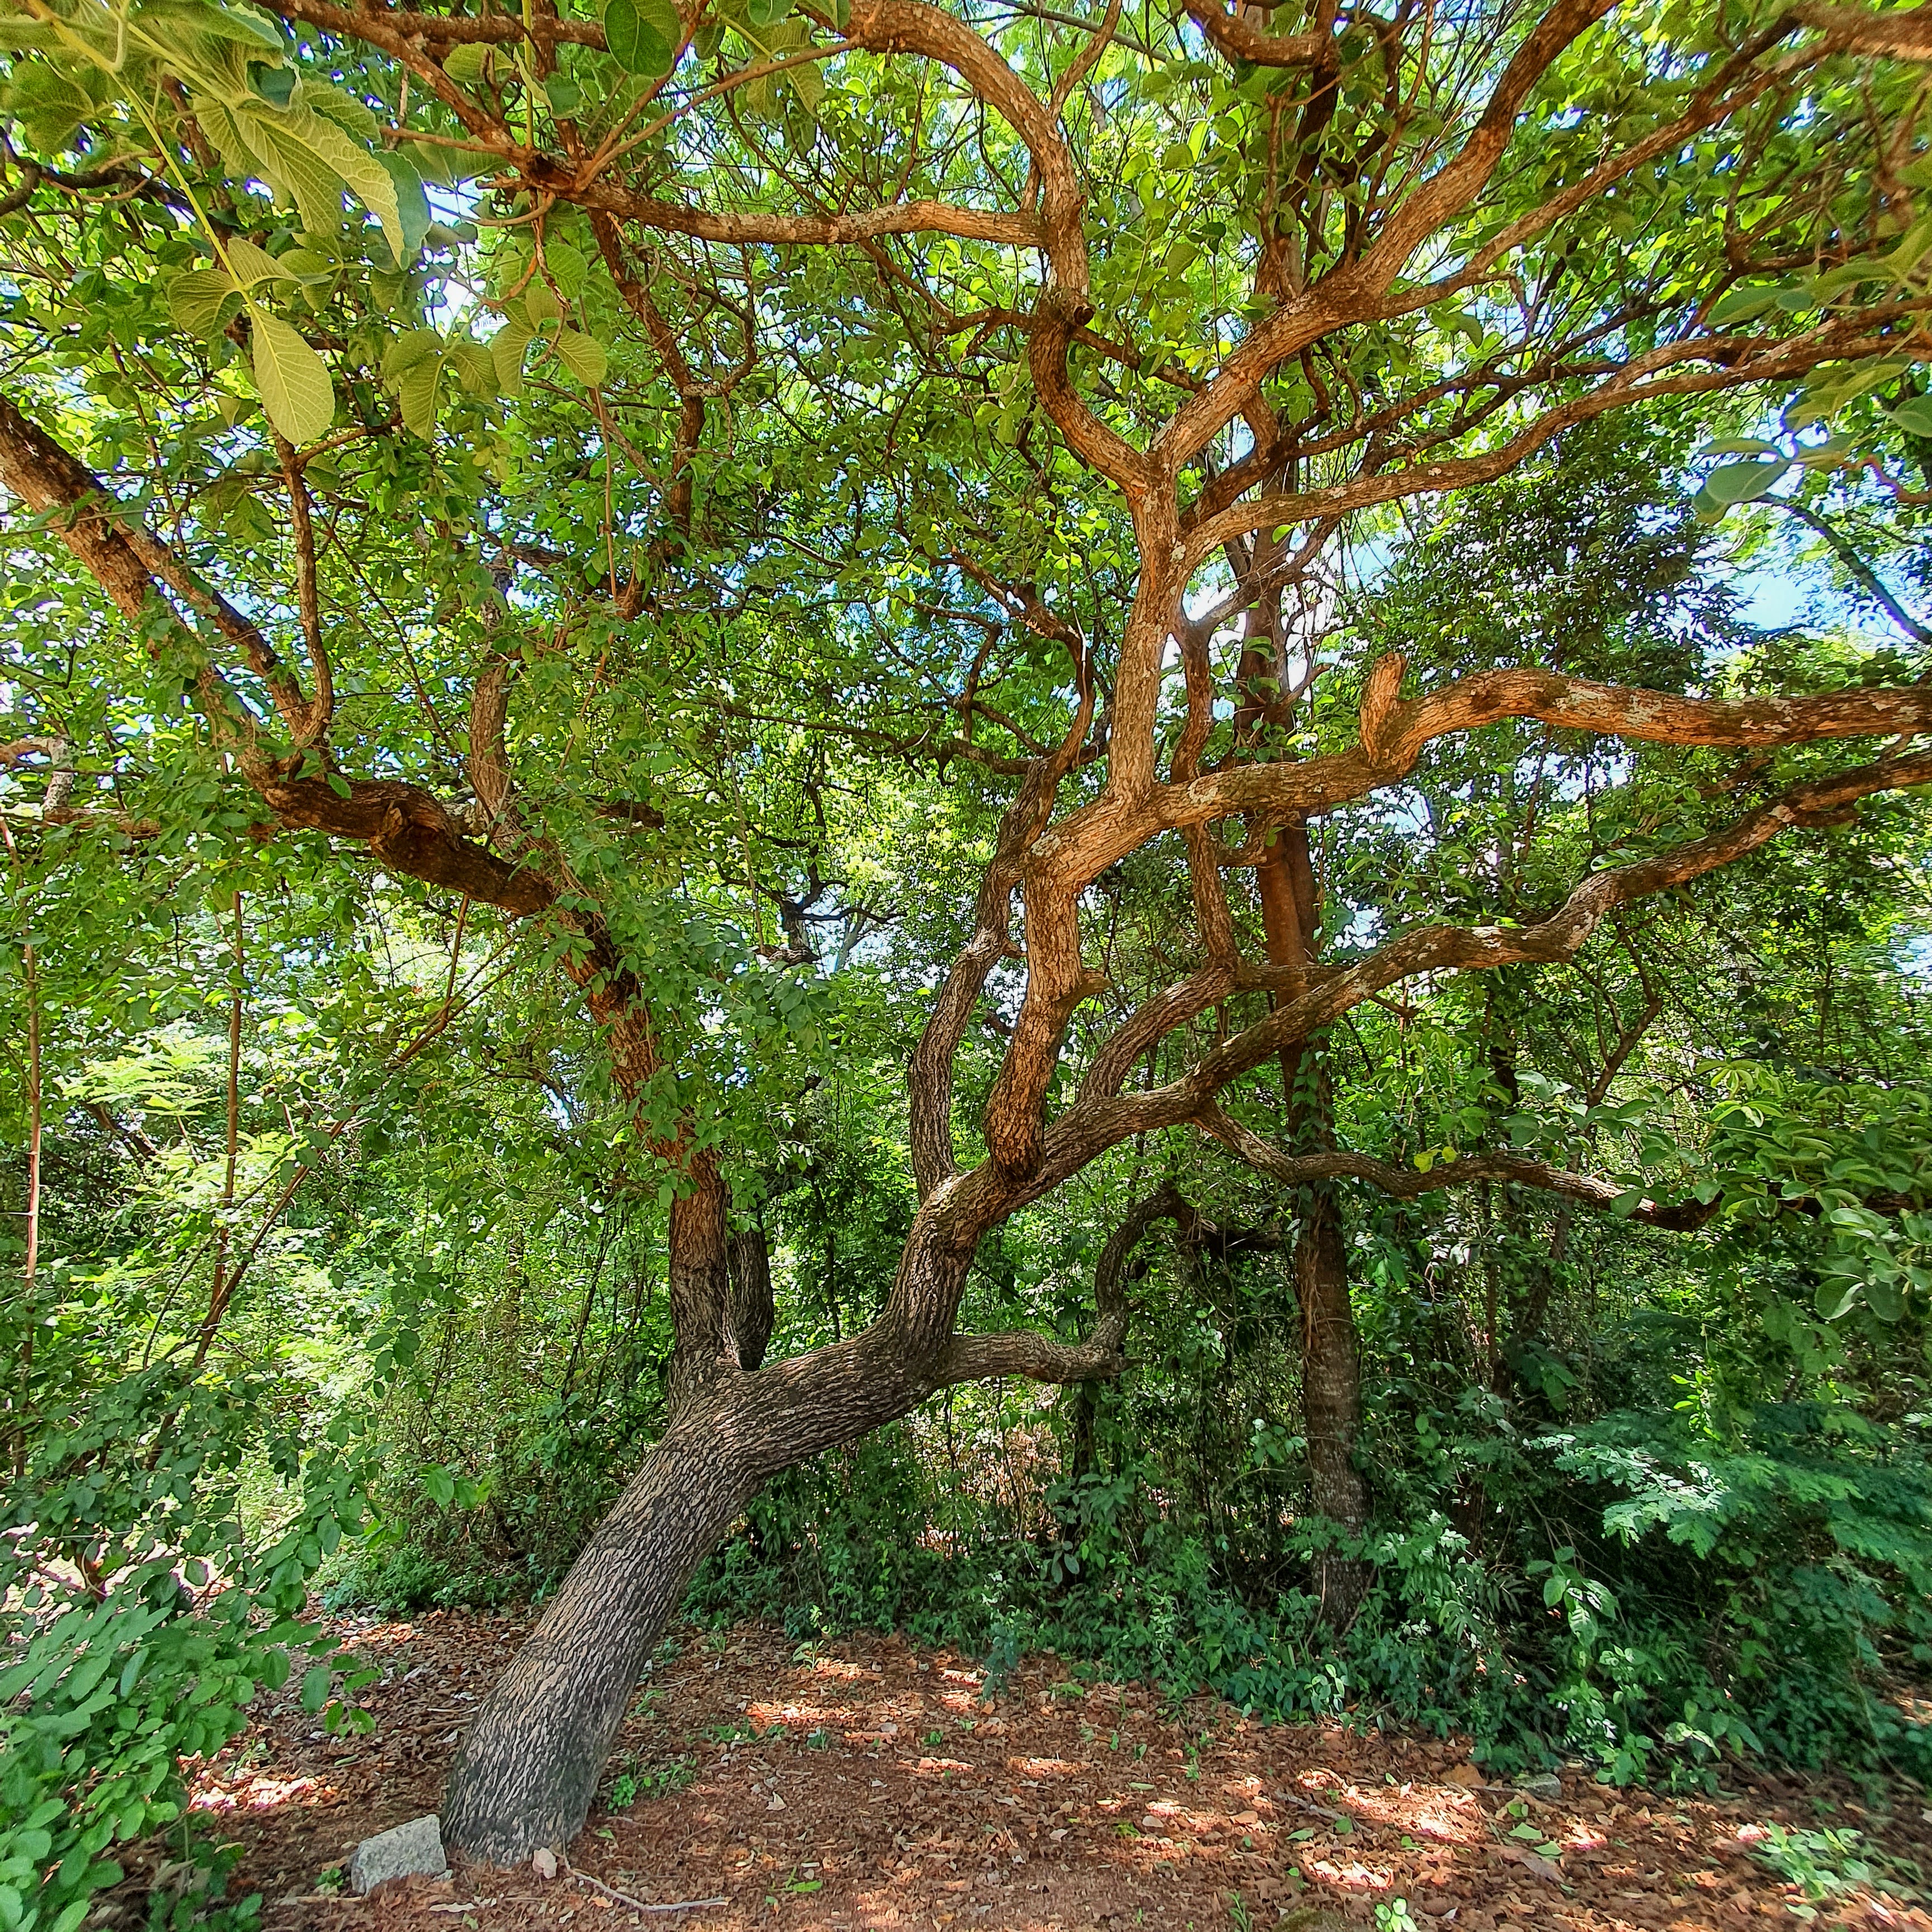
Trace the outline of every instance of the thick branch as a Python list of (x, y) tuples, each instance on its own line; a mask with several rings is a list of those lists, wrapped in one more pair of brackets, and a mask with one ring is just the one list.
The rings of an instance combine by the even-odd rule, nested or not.
[[(218, 595), (194, 584), (179, 560), (109, 494), (85, 466), (4, 397), (0, 397), (0, 484), (34, 513), (54, 518), (56, 532), (127, 618), (150, 636), (164, 628), (195, 653), (196, 687), (214, 728), (236, 752), (238, 764), (281, 826), (320, 830), (364, 844), (390, 869), (519, 914), (537, 912), (554, 902), (556, 886), (544, 876), (515, 866), (465, 838), (445, 808), (426, 790), (404, 782), (290, 776), (296, 760), (269, 756), (259, 742), (260, 722), (160, 594), (162, 583), (212, 616), (224, 634), (238, 641), (254, 669), (278, 662), (257, 629)], [(309, 704), (285, 670), (277, 701), (298, 734), (309, 717)]]
[(1105, 1094), (1089, 1083), (1074, 1104), (1046, 1132), (1041, 1162), (1016, 1194), (1016, 1206), (1047, 1192), (1106, 1149), (1133, 1135), (1195, 1120), (1230, 1083), (1390, 986), (1420, 974), (1486, 970), (1513, 964), (1555, 964), (1571, 959), (1616, 908), (1709, 874), (1759, 850), (1790, 827), (1846, 823), (1864, 797), (1932, 782), (1932, 752), (1922, 752), (1802, 782), (1714, 834), (1630, 865), (1606, 869), (1582, 880), (1561, 908), (1541, 920), (1520, 927), (1425, 926), (1388, 943), (1346, 969), (1323, 976), (1310, 989), (1206, 1053), (1186, 1074), (1162, 1087), (1130, 1096)]
[(1160, 832), (1253, 812), (1274, 817), (1325, 812), (1402, 779), (1433, 739), (1514, 718), (1534, 718), (1552, 728), (1682, 746), (1757, 748), (1851, 736), (1888, 737), (1932, 731), (1932, 687), (1850, 690), (1798, 697), (1711, 700), (1600, 684), (1541, 670), (1481, 672), (1375, 718), (1360, 747), (1321, 758), (1238, 766), (1195, 778), (1185, 785), (1160, 785), (1130, 802), (1100, 802), (1076, 812), (1034, 842), (1029, 868), (1049, 872), (1064, 886), (1087, 883)]

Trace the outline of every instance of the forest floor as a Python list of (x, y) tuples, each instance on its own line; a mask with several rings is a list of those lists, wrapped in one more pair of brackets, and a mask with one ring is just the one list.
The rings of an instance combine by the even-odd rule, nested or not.
[[(1461, 1744), (1324, 1726), (1264, 1726), (1206, 1698), (1174, 1708), (1139, 1688), (1079, 1684), (1052, 1658), (1028, 1659), (990, 1699), (978, 1664), (874, 1636), (799, 1647), (773, 1630), (684, 1634), (662, 1649), (624, 1730), (601, 1803), (554, 1876), (458, 1869), (452, 1880), (398, 1881), (364, 1901), (336, 1892), (349, 1852), (363, 1837), (436, 1809), (461, 1726), (518, 1642), (524, 1617), (445, 1612), (404, 1622), (332, 1620), (382, 1680), (358, 1694), (376, 1720), (373, 1732), (329, 1737), (289, 1694), (265, 1702), (248, 1732), (201, 1772), (194, 1803), (244, 1855), (230, 1893), (261, 1892), (266, 1932), (535, 1932), (535, 1928), (784, 1928), (784, 1932), (1022, 1932), (1355, 1926), (1394, 1932), (1524, 1926), (1586, 1932), (1841, 1925), (1931, 1929), (1932, 1814), (1916, 1791), (1881, 1792), (1834, 1780), (1756, 1780), (1708, 1799), (1613, 1791), (1567, 1772), (1558, 1798), (1487, 1785)], [(1772, 1868), (1783, 1828), (1785, 1864), (1808, 1888)]]

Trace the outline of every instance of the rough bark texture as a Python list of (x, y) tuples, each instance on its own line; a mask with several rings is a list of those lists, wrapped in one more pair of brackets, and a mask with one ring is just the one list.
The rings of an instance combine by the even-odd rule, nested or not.
[(730, 1236), (728, 1254), (729, 1284), (726, 1336), (728, 1351), (742, 1370), (754, 1370), (760, 1366), (775, 1324), (776, 1314), (767, 1237), (763, 1226), (755, 1226)]
[[(1320, 1183), (1308, 1190), (1300, 1219), (1294, 1256), (1294, 1277), (1300, 1310), (1304, 1415), (1312, 1501), (1317, 1512), (1351, 1534), (1360, 1534), (1366, 1518), (1367, 1486), (1355, 1458), (1362, 1415), (1359, 1336), (1353, 1312), (1339, 1207), (1332, 1186)], [(1358, 1609), (1366, 1581), (1366, 1566), (1354, 1558), (1330, 1552), (1319, 1560), (1318, 1580), (1322, 1621), (1336, 1627), (1346, 1625)]]
[(590, 1540), (510, 1667), (481, 1708), (462, 1745), (442, 1814), (446, 1839), (474, 1858), (505, 1865), (522, 1862), (541, 1845), (562, 1846), (583, 1827), (604, 1764), (646, 1660), (698, 1565), (717, 1544), (758, 1485), (743, 1457), (735, 1454), (724, 1415), (691, 1414), (653, 1448)]

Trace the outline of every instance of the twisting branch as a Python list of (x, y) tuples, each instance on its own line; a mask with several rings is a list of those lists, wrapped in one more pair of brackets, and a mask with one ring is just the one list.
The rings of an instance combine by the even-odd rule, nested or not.
[(284, 827), (317, 829), (364, 844), (394, 870), (517, 914), (538, 912), (554, 903), (557, 888), (545, 874), (512, 864), (467, 838), (442, 804), (424, 789), (400, 781), (295, 777), (301, 759), (278, 754), (265, 737), (265, 727), (160, 592), (164, 586), (180, 593), (192, 609), (208, 613), (274, 692), (283, 718), (298, 736), (309, 718), (309, 702), (257, 628), (218, 593), (195, 583), (179, 559), (57, 441), (0, 395), (0, 484), (34, 513), (44, 517), (124, 616), (158, 648), (164, 634), (188, 647), (204, 714), (274, 818)]
[[(1037, 1198), (1105, 1150), (1134, 1135), (1194, 1120), (1229, 1084), (1397, 982), (1426, 973), (1482, 971), (1516, 964), (1556, 964), (1573, 958), (1605, 919), (1621, 906), (1707, 876), (1760, 850), (1788, 829), (1848, 823), (1862, 799), (1932, 782), (1932, 751), (1922, 751), (1800, 782), (1714, 833), (1639, 862), (1596, 872), (1579, 883), (1562, 906), (1541, 920), (1519, 927), (1426, 926), (1388, 943), (1347, 968), (1312, 976), (1308, 989), (1206, 1052), (1187, 1072), (1162, 1086), (1129, 1095), (1107, 1090), (1090, 1076), (1072, 1106), (1044, 1132), (1040, 1162), (1012, 1187), (1020, 1202)], [(1120, 1030), (1149, 1032), (1148, 1012), (1180, 1024), (1211, 976), (1202, 974), (1148, 1003)], [(1111, 1076), (1124, 1077), (1131, 1063), (1110, 1048), (1102, 1054)]]
[(1085, 1340), (1070, 1344), (1026, 1330), (952, 1337), (942, 1366), (943, 1382), (950, 1384), (1009, 1375), (1058, 1384), (1112, 1378), (1127, 1366), (1124, 1348), (1130, 1310), (1126, 1294), (1130, 1262), (1147, 1232), (1159, 1221), (1174, 1220), (1186, 1240), (1200, 1224), (1200, 1216), (1169, 1179), (1132, 1204), (1104, 1244), (1095, 1274), (1096, 1322)]
[[(1436, 1164), (1426, 1172), (1341, 1150), (1295, 1156), (1286, 1153), (1227, 1114), (1217, 1103), (1209, 1103), (1194, 1121), (1199, 1130), (1222, 1143), (1248, 1165), (1291, 1187), (1349, 1178), (1364, 1181), (1394, 1198), (1408, 1200), (1455, 1186), (1486, 1180), (1536, 1188), (1586, 1205), (1608, 1210), (1626, 1198), (1630, 1190), (1618, 1184), (1520, 1156), (1487, 1152), (1465, 1153)], [(1628, 1218), (1642, 1224), (1678, 1232), (1694, 1231), (1705, 1226), (1720, 1211), (1721, 1201), (1660, 1202), (1645, 1196), (1626, 1211)]]

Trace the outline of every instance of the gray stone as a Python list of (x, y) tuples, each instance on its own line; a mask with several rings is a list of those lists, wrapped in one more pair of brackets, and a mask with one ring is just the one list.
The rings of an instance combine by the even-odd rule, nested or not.
[(1559, 1803), (1564, 1796), (1561, 1780), (1553, 1773), (1546, 1772), (1523, 1778), (1519, 1780), (1520, 1787), (1528, 1795), (1546, 1803)]
[(436, 1815), (422, 1816), (361, 1841), (350, 1859), (347, 1876), (351, 1891), (365, 1894), (386, 1880), (419, 1874), (439, 1879), (449, 1876)]

